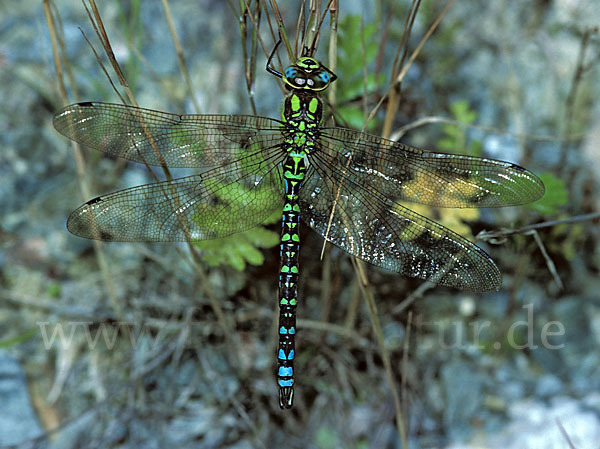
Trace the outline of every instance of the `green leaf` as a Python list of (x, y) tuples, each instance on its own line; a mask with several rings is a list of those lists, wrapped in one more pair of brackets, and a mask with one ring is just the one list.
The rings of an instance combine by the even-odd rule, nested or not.
[(60, 297), (61, 291), (61, 284), (57, 282), (50, 282), (46, 288), (46, 292), (48, 296), (55, 299)]
[(554, 176), (553, 174), (548, 172), (540, 174), (540, 177), (544, 183), (546, 189), (543, 197), (537, 201), (525, 206), (544, 215), (554, 215), (558, 213), (559, 208), (568, 202), (568, 190), (566, 189), (564, 181)]
[[(373, 64), (378, 53), (379, 42), (376, 38), (377, 28), (376, 24), (364, 24), (361, 28), (361, 15), (347, 15), (339, 24), (338, 55), (336, 71), (339, 77), (338, 84), (338, 104), (363, 96), (365, 92), (369, 95), (385, 82), (385, 76), (381, 74), (376, 76), (369, 67)], [(365, 64), (368, 68), (365, 87), (364, 70)], [(360, 105), (354, 106), (360, 110)]]
[(450, 105), (451, 114), (454, 119), (463, 123), (469, 124), (473, 123), (476, 119), (477, 115), (475, 111), (470, 109), (468, 102), (465, 100), (458, 100)]
[[(272, 247), (276, 245), (280, 242), (280, 236), (276, 233), (268, 230), (262, 227), (258, 227), (251, 232), (247, 233), (247, 237), (251, 244), (257, 247), (266, 248)], [(277, 220), (281, 219), (280, 218), (281, 214), (278, 212), (276, 216)]]
[(13, 337), (0, 340), (0, 348), (7, 348), (14, 345), (30, 339), (35, 336), (39, 334), (39, 329), (35, 328), (17, 335)]
[[(354, 129), (362, 129), (364, 125), (365, 117), (362, 111), (358, 107), (350, 106), (345, 106), (343, 107), (339, 107), (337, 111), (342, 120), (345, 124), (347, 126)], [(367, 127), (367, 131), (368, 130), (372, 129), (375, 125), (374, 121), (370, 121)]]
[(472, 140), (469, 149), (469, 154), (474, 156), (481, 157), (483, 154), (483, 144), (481, 141), (477, 140)]
[(264, 256), (258, 248), (267, 248), (275, 246), (279, 243), (279, 234), (262, 227), (256, 227), (256, 228), (224, 238), (197, 242), (193, 244), (200, 249), (201, 258), (210, 266), (215, 266), (228, 265), (237, 270), (242, 271), (246, 268), (246, 264), (258, 266), (264, 262)]
[[(477, 140), (468, 141), (467, 136), (467, 127), (455, 124), (446, 124), (442, 126), (442, 130), (444, 137), (440, 138), (437, 143), (437, 148), (441, 151), (459, 154), (465, 154), (479, 156), (482, 154), (483, 146), (481, 142)], [(477, 120), (477, 112), (471, 109), (467, 101), (463, 100), (454, 101), (450, 106), (450, 111), (452, 119), (461, 123), (467, 124), (471, 124)]]
[(332, 449), (341, 447), (339, 435), (328, 427), (320, 427), (317, 431), (315, 437), (315, 442), (317, 446), (322, 449)]

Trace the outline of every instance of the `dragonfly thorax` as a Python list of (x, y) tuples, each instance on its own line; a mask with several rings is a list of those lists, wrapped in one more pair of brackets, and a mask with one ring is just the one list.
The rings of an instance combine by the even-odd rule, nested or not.
[(318, 97), (313, 93), (309, 91), (292, 91), (285, 99), (282, 115), (283, 120), (291, 126), (294, 130), (299, 132), (314, 131), (316, 127), (320, 124), (322, 118), (323, 108), (322, 103)]

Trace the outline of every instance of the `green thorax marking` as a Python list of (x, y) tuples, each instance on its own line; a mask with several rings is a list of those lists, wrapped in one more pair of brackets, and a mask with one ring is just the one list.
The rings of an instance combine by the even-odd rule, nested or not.
[(302, 132), (313, 129), (320, 125), (323, 107), (321, 102), (314, 92), (306, 91), (292, 91), (286, 98), (284, 105), (284, 109), (282, 113), (282, 119), (293, 127)]

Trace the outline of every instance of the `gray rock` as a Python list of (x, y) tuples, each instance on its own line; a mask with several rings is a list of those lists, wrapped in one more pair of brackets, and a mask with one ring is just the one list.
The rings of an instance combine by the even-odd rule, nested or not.
[(453, 439), (462, 439), (468, 436), (468, 430), (471, 426), (470, 422), (480, 408), (483, 379), (475, 370), (470, 368), (468, 364), (460, 360), (453, 360), (442, 368), (441, 375), (445, 390), (445, 398), (446, 406), (444, 412), (444, 426), (449, 436)]
[(0, 446), (13, 445), (38, 436), (44, 432), (32, 408), (24, 373), (18, 361), (6, 351), (0, 351)]

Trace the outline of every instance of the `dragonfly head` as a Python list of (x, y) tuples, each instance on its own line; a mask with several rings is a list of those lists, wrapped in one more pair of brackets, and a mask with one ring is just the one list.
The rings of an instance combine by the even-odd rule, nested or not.
[(338, 78), (334, 73), (315, 59), (310, 57), (301, 57), (292, 65), (286, 68), (282, 76), (282, 78), (287, 88), (291, 90), (308, 90), (317, 92), (322, 91)]

